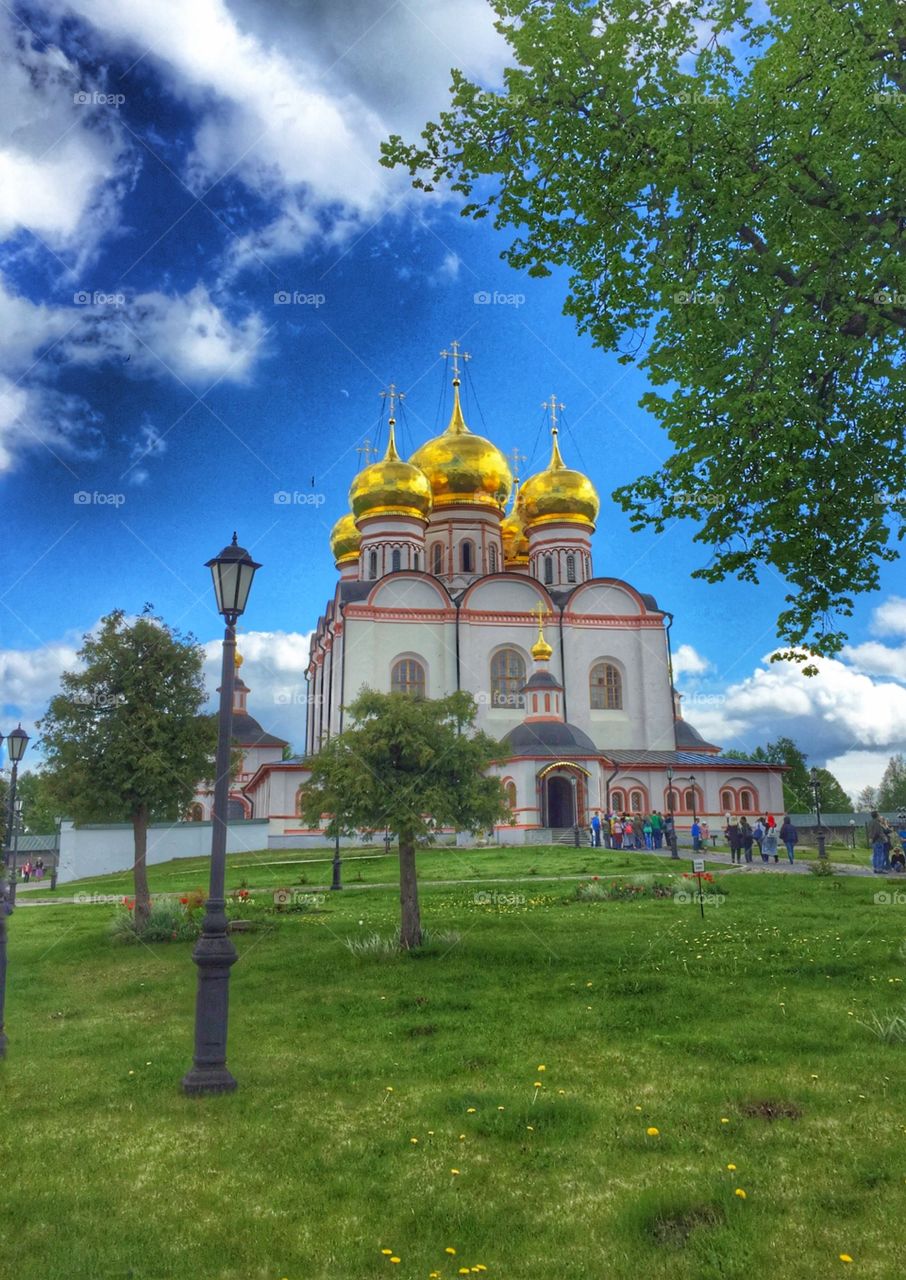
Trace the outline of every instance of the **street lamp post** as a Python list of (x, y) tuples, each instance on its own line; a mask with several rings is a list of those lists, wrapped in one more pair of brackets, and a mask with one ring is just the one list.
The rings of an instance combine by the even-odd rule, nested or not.
[(826, 858), (825, 836), (822, 825), (820, 809), (821, 793), (820, 777), (816, 769), (812, 768), (810, 772), (810, 782), (813, 792), (817, 824), (817, 846), (819, 859)]
[(334, 853), (332, 871), (333, 875), (331, 887), (331, 890), (342, 890), (341, 874), (340, 839), (339, 830), (336, 831), (335, 838)]
[[(8, 819), (4, 842), (2, 865), (0, 869), (0, 1059), (5, 1058), (8, 1039), (5, 1032), (5, 1004), (7, 961), (7, 920), (13, 909), (13, 903), (9, 888), (8, 873), (16, 809), (16, 794), (18, 765), (24, 755), (29, 739), (21, 724), (6, 738), (7, 752), (11, 765)], [(0, 745), (4, 740), (0, 734)]]
[(23, 803), (21, 797), (17, 797), (11, 807), (12, 827), (11, 842), (11, 856), (10, 860), (11, 872), (9, 879), (9, 898), (11, 906), (15, 909), (16, 901), (16, 893), (18, 881), (18, 841), (22, 825), (22, 819)]
[(850, 819), (851, 839), (851, 846), (854, 851), (856, 847), (856, 824), (854, 819)]
[(671, 859), (679, 859), (675, 817), (676, 808), (673, 787), (673, 768), (668, 766), (666, 773), (668, 781), (667, 804), (670, 825), (668, 837), (668, 842), (671, 853)]
[(230, 969), (238, 957), (228, 933), (225, 894), (227, 819), (230, 779), (232, 712), (235, 670), (236, 624), (245, 609), (254, 576), (259, 566), (240, 545), (234, 532), (232, 543), (205, 566), (211, 569), (218, 611), (226, 622), (223, 646), (212, 828), (210, 887), (201, 934), (192, 955), (198, 969), (193, 1066), (182, 1080), (182, 1090), (189, 1095), (233, 1091), (238, 1085), (226, 1066), (229, 985)]

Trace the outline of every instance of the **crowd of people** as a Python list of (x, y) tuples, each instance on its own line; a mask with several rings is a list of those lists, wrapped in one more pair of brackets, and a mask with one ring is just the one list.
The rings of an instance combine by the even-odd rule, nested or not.
[[(723, 834), (729, 848), (732, 864), (753, 864), (756, 850), (762, 863), (779, 863), (783, 851), (793, 865), (800, 834), (788, 815), (779, 826), (773, 814), (759, 815), (752, 824), (745, 815), (735, 816), (727, 812), (725, 816)], [(589, 839), (591, 846), (625, 850), (658, 850), (671, 847), (677, 838), (673, 817), (656, 810), (646, 816), (639, 813), (602, 812), (595, 810), (590, 822)], [(872, 851), (872, 869), (877, 874), (888, 872), (906, 872), (903, 834), (897, 832), (890, 822), (874, 811), (867, 829), (867, 838)], [(693, 817), (690, 828), (693, 850), (697, 852), (706, 847), (712, 833), (706, 820)]]

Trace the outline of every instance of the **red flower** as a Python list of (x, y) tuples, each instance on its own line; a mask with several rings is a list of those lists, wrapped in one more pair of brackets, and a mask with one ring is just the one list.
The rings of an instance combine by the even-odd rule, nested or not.
[(133, 899), (123, 898), (123, 903), (129, 911), (133, 911), (135, 903)]
[(179, 900), (182, 905), (188, 905), (189, 900), (187, 896), (182, 896)]

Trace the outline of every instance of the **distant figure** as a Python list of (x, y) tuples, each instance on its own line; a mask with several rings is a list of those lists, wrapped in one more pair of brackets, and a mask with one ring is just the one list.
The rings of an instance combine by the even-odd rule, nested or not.
[(725, 816), (726, 824), (724, 831), (729, 847), (731, 856), (731, 863), (738, 863), (741, 859), (741, 842), (739, 826), (735, 819), (728, 812)]
[(691, 826), (690, 832), (692, 839), (694, 852), (700, 851), (701, 847), (701, 827), (696, 817)]
[(594, 847), (601, 847), (601, 831), (602, 827), (601, 820), (599, 813), (596, 810), (591, 821), (592, 834)]
[(790, 864), (794, 864), (794, 858), (795, 846), (798, 842), (798, 833), (796, 828), (792, 823), (788, 815), (785, 817), (780, 829), (780, 838), (783, 842), (786, 848)]
[(616, 850), (623, 848), (623, 826), (618, 814), (615, 813), (611, 824), (612, 840), (612, 848)]
[(623, 849), (632, 849), (634, 845), (633, 826), (632, 822), (629, 818), (624, 816), (622, 824), (623, 840), (622, 845)]
[(23, 880), (26, 884), (29, 883), (32, 871), (32, 864), (28, 858), (22, 867)]
[(662, 849), (664, 832), (663, 828), (664, 821), (659, 811), (655, 810), (651, 816), (652, 835), (653, 849)]
[(753, 831), (745, 817), (740, 820), (739, 828), (741, 847), (747, 864), (751, 864), (753, 860)]
[(38, 883), (43, 879), (44, 873), (44, 864), (43, 859), (39, 857), (36, 862), (35, 869), (35, 878)]
[(779, 859), (778, 850), (778, 834), (775, 826), (766, 830), (761, 848), (761, 855), (763, 863), (768, 863), (771, 856), (773, 856), (774, 862), (778, 863)]
[(653, 830), (650, 816), (646, 816), (643, 825), (644, 841), (646, 850), (653, 850)]
[(769, 813), (766, 818), (765, 825), (769, 830), (773, 830), (776, 826), (776, 822), (772, 814)]
[(700, 825), (701, 827), (701, 837), (704, 848), (707, 848), (707, 842), (710, 838), (710, 832), (709, 825), (706, 821), (702, 821)]
[(762, 819), (759, 816), (753, 829), (753, 839), (758, 848), (764, 862), (763, 849), (763, 842), (766, 832), (766, 828)]
[(886, 842), (884, 829), (877, 810), (873, 810), (866, 832), (868, 842), (872, 850), (872, 869), (874, 874), (883, 874), (886, 857)]

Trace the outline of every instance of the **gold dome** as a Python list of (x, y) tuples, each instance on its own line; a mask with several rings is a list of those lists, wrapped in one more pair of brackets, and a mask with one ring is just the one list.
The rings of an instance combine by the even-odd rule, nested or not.
[(443, 434), (425, 443), (412, 456), (410, 461), (426, 475), (430, 484), (435, 509), (460, 504), (492, 507), (503, 512), (512, 487), (512, 476), (505, 456), (488, 440), (471, 432), (465, 422), (461, 411), (458, 380), (454, 380), (454, 403), (449, 425)]
[(522, 487), (519, 496), (527, 528), (555, 521), (567, 521), (593, 529), (600, 507), (600, 500), (592, 483), (583, 473), (566, 467), (560, 454), (558, 443), (558, 432), (555, 426), (552, 430), (553, 441), (551, 458), (547, 469), (529, 478)]
[(349, 491), (349, 499), (353, 517), (357, 523), (361, 518), (378, 514), (408, 516), (426, 519), (432, 508), (431, 487), (425, 475), (418, 466), (401, 459), (396, 449), (394, 423), (391, 418), (387, 450), (383, 459), (366, 467), (355, 476)]
[(361, 536), (356, 526), (352, 513), (348, 512), (339, 519), (334, 525), (330, 535), (330, 545), (336, 564), (344, 564), (357, 560), (361, 541)]
[(520, 493), (517, 480), (517, 487), (513, 505), (510, 512), (501, 523), (504, 564), (529, 564), (529, 547), (526, 533)]
[(530, 651), (534, 659), (538, 662), (547, 662), (553, 654), (553, 647), (545, 640), (543, 632), (543, 624), (539, 615), (539, 631), (538, 638)]

